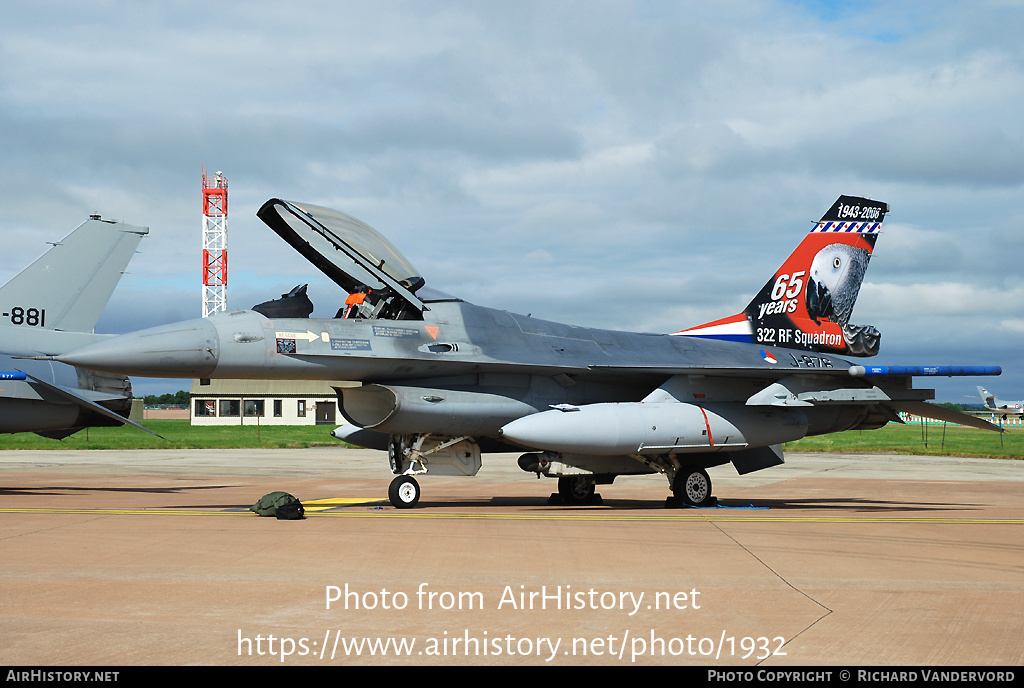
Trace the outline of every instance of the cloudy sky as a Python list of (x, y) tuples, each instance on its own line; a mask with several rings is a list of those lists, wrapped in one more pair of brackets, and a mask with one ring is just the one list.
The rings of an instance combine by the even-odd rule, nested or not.
[[(980, 381), (1005, 399), (1024, 398), (1024, 46), (1024, 4), (1018, 0), (868, 2), (812, 0), (451, 2), (160, 2), (40, 0), (0, 7), (0, 280), (13, 275), (94, 212), (151, 228), (96, 331), (119, 333), (201, 315), (201, 169), (222, 170), (229, 179), (229, 306), (245, 309), (308, 281), (317, 316), (332, 316), (345, 295), (290, 249), (254, 216), (262, 202), (273, 196), (342, 209), (380, 230), (418, 266), (429, 285), (481, 304), (574, 324), (667, 333), (740, 311), (837, 196), (848, 193), (887, 201), (891, 210), (851, 321), (876, 325), (884, 335), (877, 364), (1002, 364), (1004, 375)], [(935, 380), (940, 401), (966, 401), (975, 379)], [(135, 380), (138, 393), (176, 391), (179, 381)]]

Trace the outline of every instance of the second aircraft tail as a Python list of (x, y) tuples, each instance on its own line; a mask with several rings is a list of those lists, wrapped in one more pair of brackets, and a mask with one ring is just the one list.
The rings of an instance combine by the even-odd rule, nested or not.
[(29, 328), (84, 332), (92, 332), (114, 289), (148, 228), (134, 226), (93, 216), (0, 288), (0, 324)]

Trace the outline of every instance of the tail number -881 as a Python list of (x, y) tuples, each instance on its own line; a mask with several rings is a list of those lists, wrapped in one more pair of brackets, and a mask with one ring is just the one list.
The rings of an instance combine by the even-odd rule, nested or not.
[(10, 324), (15, 325), (24, 325), (34, 327), (45, 327), (45, 309), (14, 307), (8, 312), (2, 312), (2, 318), (9, 318)]

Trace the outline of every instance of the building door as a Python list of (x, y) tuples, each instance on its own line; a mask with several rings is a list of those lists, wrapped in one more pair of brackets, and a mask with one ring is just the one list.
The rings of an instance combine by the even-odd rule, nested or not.
[(336, 402), (321, 400), (316, 403), (316, 424), (335, 424), (336, 412)]

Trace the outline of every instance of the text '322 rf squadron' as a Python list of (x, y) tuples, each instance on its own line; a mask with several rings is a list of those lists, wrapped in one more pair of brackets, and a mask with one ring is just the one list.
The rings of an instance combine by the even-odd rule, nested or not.
[(312, 306), (303, 288), (247, 311), (234, 311), (128, 334), (57, 356), (57, 360), (103, 371), (166, 377), (351, 380), (363, 385), (338, 389), (340, 411), (349, 423), (336, 433), (353, 444), (386, 450), (395, 478), (388, 493), (396, 508), (413, 507), (421, 497), (417, 476), (477, 474), (483, 453), (519, 451), (522, 469), (555, 478), (564, 504), (589, 503), (598, 484), (610, 484), (618, 475), (662, 473), (673, 491), (666, 504), (702, 506), (713, 501), (707, 467), (731, 463), (741, 475), (783, 463), (782, 443), (824, 433), (881, 427), (905, 411), (983, 428), (999, 429), (984, 421), (925, 403), (935, 392), (911, 387), (912, 376), (996, 375), (999, 367), (890, 367), (855, 365), (844, 358), (875, 355), (881, 339), (875, 327), (851, 325), (849, 319), (888, 205), (864, 198), (841, 196), (740, 314), (664, 336), (578, 327), (478, 306), (429, 288), (420, 272), (380, 234), (349, 215), (314, 205), (271, 199), (256, 214), (275, 232), (351, 295), (333, 319), (311, 319)]

